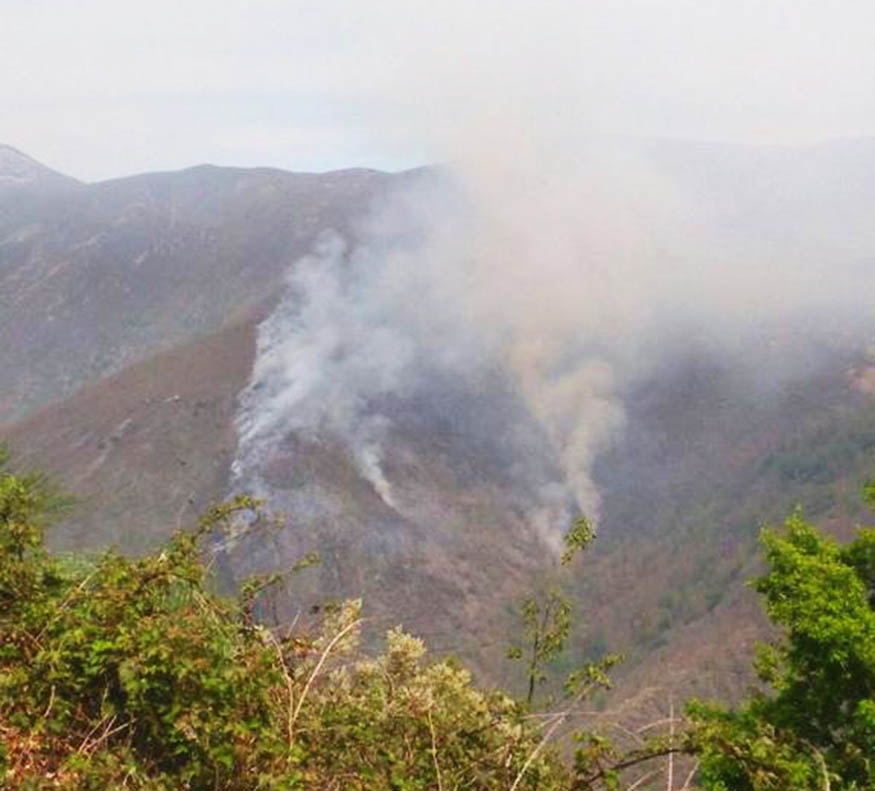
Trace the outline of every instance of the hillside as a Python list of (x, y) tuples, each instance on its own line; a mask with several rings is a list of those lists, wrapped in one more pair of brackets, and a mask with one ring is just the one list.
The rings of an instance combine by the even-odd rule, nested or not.
[(80, 183), (75, 180), (50, 169), (22, 152), (10, 146), (0, 143), (0, 192), (17, 191), (51, 191), (75, 188)]
[[(319, 175), (206, 167), (87, 185), (45, 172), (25, 158), (13, 160), (16, 177), (0, 194), (0, 437), (10, 442), (18, 465), (46, 468), (81, 499), (75, 511), (49, 536), (55, 548), (93, 548), (112, 543), (142, 553), (232, 489), (241, 393), (252, 380), (260, 333), (287, 291), (283, 278), (329, 229), (354, 244), (371, 203), (410, 178), (360, 170)], [(751, 644), (764, 627), (741, 583), (755, 568), (755, 535), (762, 520), (778, 520), (797, 502), (805, 502), (811, 516), (845, 534), (856, 518), (856, 486), (875, 466), (875, 410), (858, 326), (839, 315), (762, 339), (739, 338), (735, 356), (686, 340), (622, 385), (626, 426), (597, 457), (592, 476), (601, 494), (600, 537), (574, 588), (587, 634), (575, 643), (575, 656), (620, 649), (631, 655), (626, 677), (640, 686), (669, 683), (707, 693), (734, 694), (743, 686)], [(540, 580), (551, 559), (526, 522), (531, 502), (559, 473), (545, 434), (505, 376), (499, 372), (475, 384), (430, 374), (423, 389), (383, 399), (379, 409), (391, 418), (382, 470), (393, 485), (394, 505), (383, 499), (341, 442), (303, 431), (282, 433), (260, 473), (271, 507), (288, 514), (288, 526), (229, 547), (226, 570), (235, 577), (287, 567), (307, 551), (318, 549), (324, 563), (306, 579), (277, 595), (267, 615), (282, 620), (325, 598), (364, 595), (374, 633), (401, 620), (439, 652), (460, 652), (490, 679), (506, 678), (512, 671), (503, 658), (517, 598)], [(866, 275), (875, 247), (869, 216), (875, 199), (875, 143), (864, 141), (812, 149), (778, 150), (655, 142), (648, 153), (729, 252), (814, 257), (841, 279)], [(748, 341), (770, 349), (747, 365)]]
[(49, 175), (33, 165), (34, 178), (4, 184), (0, 192), (0, 331), (6, 341), (0, 384), (0, 414), (7, 419), (71, 394), (78, 388), (153, 354), (240, 320), (274, 294), (285, 268), (307, 251), (324, 228), (349, 233), (352, 218), (365, 210), (371, 197), (388, 184), (390, 176), (370, 171), (347, 171), (325, 175), (293, 174), (270, 170), (240, 170), (201, 166), (177, 173), (149, 174), (86, 186)]
[(254, 322), (228, 325), (211, 335), (158, 354), (79, 390), (74, 396), (40, 410), (3, 431), (4, 438), (15, 450), (16, 465), (50, 469), (66, 489), (77, 497), (78, 505), (51, 537), (55, 547), (65, 549), (90, 549), (115, 544), (138, 553), (165, 539), (178, 524), (187, 524), (211, 503), (224, 497), (235, 441), (232, 423), (236, 395), (247, 381), (254, 351)]

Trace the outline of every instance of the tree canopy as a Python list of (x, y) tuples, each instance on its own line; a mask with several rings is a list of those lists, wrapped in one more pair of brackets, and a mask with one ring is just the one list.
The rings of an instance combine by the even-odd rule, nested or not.
[[(819, 533), (798, 511), (787, 520), (783, 531), (765, 529), (762, 539), (768, 571), (752, 585), (763, 597), (770, 620), (784, 629), (782, 638), (760, 648), (755, 667), (763, 687), (734, 712), (700, 704), (690, 705), (696, 748), (702, 757), (701, 787), (715, 791), (815, 789), (861, 789), (875, 787), (875, 546), (875, 528), (861, 528), (855, 541), (843, 546)], [(871, 506), (875, 506), (875, 486), (868, 484), (863, 493)]]

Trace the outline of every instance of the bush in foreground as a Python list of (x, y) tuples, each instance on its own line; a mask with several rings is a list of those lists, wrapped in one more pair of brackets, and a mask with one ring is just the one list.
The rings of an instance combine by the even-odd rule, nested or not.
[(65, 563), (45, 552), (41, 521), (45, 500), (39, 478), (0, 473), (0, 773), (6, 788), (27, 789), (297, 789), (555, 789), (567, 786), (568, 772), (526, 718), (525, 708), (501, 693), (477, 691), (466, 671), (450, 661), (426, 662), (422, 642), (397, 629), (388, 633), (385, 653), (370, 659), (358, 652), (359, 601), (329, 609), (318, 628), (278, 634), (254, 623), (250, 614), (258, 585), (245, 586), (241, 599), (233, 602), (211, 593), (202, 559), (201, 538), (256, 505), (244, 496), (209, 513), (194, 532), (177, 534), (161, 551), (135, 560), (109, 551), (87, 562)]

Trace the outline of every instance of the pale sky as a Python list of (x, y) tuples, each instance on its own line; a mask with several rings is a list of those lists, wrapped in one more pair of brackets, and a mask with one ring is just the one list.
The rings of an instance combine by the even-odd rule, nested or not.
[(518, 129), (549, 115), (553, 135), (620, 134), (790, 144), (875, 134), (875, 2), (860, 0), (578, 0), (323, 0), (319, 2), (243, 0), (0, 0), (0, 139), (71, 175), (90, 180), (209, 162), (227, 165), (270, 165), (299, 171), (364, 166), (396, 169), (451, 155), (462, 140), (488, 117), (512, 118)]

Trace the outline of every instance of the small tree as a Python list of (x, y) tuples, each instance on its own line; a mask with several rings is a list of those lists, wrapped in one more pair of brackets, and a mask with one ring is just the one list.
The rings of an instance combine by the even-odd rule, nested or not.
[[(559, 575), (554, 572), (551, 586), (548, 590), (529, 594), (523, 599), (521, 607), (521, 618), (523, 626), (523, 638), (509, 646), (507, 655), (510, 660), (525, 662), (527, 687), (525, 700), (527, 707), (532, 708), (536, 686), (546, 680), (545, 668), (561, 654), (565, 647), (571, 628), (573, 607), (558, 586), (560, 582)], [(566, 567), (595, 539), (595, 533), (586, 517), (579, 517), (563, 538), (564, 549), (559, 559), (559, 569)]]
[[(688, 709), (694, 724), (693, 749), (701, 754), (701, 786), (712, 791), (734, 790), (785, 791), (808, 789), (863, 789), (875, 786), (875, 529), (860, 529), (857, 539), (844, 547), (822, 535), (797, 512), (786, 521), (783, 532), (767, 529), (762, 534), (769, 571), (753, 585), (765, 598), (766, 610), (773, 621), (784, 628), (783, 638), (760, 649), (755, 669), (765, 686), (736, 711), (694, 702)], [(875, 506), (875, 487), (869, 483), (863, 492), (870, 506)]]
[[(584, 663), (566, 676), (556, 709), (528, 715), (537, 719), (542, 735), (541, 740), (530, 756), (533, 760), (548, 746), (569, 737), (573, 746), (574, 761), (570, 786), (571, 791), (619, 791), (622, 787), (637, 788), (658, 772), (647, 771), (654, 761), (682, 750), (681, 741), (674, 739), (674, 716), (670, 714), (668, 735), (635, 734), (621, 727), (621, 731), (636, 737), (631, 744), (621, 745), (601, 731), (584, 729), (571, 729), (566, 726), (572, 718), (584, 714), (582, 704), (597, 690), (610, 688), (609, 670), (622, 659), (617, 655), (608, 655), (596, 662)], [(572, 626), (573, 608), (559, 587), (563, 573), (596, 536), (587, 519), (580, 517), (564, 537), (565, 546), (551, 580), (553, 586), (546, 591), (528, 595), (522, 602), (523, 639), (511, 646), (507, 655), (513, 660), (525, 662), (527, 687), (525, 710), (532, 711), (537, 685), (546, 680), (548, 665), (557, 659), (565, 648)], [(529, 765), (525, 763), (510, 791), (514, 791), (526, 774)], [(629, 773), (636, 773), (633, 779), (626, 783)], [(608, 723), (616, 730), (619, 722)]]

